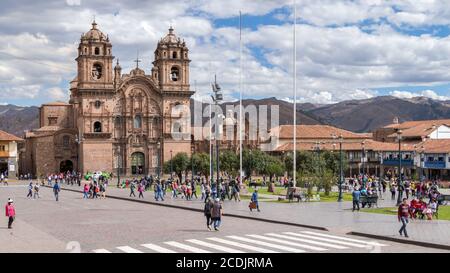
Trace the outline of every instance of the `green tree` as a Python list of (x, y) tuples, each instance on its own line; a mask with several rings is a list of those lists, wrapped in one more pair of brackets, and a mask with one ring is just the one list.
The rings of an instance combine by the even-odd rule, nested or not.
[(171, 162), (172, 164), (172, 168), (173, 172), (175, 172), (181, 182), (183, 173), (189, 170), (190, 159), (186, 153), (182, 152), (183, 153), (177, 153), (171, 160), (167, 161), (164, 165), (164, 172), (166, 173), (170, 173), (171, 167)]
[(239, 164), (239, 158), (238, 156), (235, 152), (228, 150), (221, 152), (219, 158), (220, 162), (220, 166), (219, 167), (221, 171), (225, 171), (232, 175), (236, 175), (237, 174), (240, 167)]
[(191, 162), (192, 162), (194, 169), (194, 173), (198, 173), (198, 174), (206, 176), (207, 179), (209, 179), (210, 171), (210, 158), (209, 154), (205, 153), (197, 153), (192, 156), (192, 161), (189, 161), (189, 168), (191, 168)]
[(280, 159), (267, 155), (265, 159), (264, 170), (264, 174), (269, 175), (269, 181), (272, 182), (273, 180), (273, 176), (279, 176), (283, 175), (285, 169), (283, 163)]

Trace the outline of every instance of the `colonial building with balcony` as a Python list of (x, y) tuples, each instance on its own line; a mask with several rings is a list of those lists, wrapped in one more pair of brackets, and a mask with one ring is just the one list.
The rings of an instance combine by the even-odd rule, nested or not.
[(19, 159), (18, 154), (18, 144), (24, 141), (20, 138), (13, 135), (0, 130), (0, 173), (9, 177), (12, 178), (17, 176), (19, 164), (18, 166)]

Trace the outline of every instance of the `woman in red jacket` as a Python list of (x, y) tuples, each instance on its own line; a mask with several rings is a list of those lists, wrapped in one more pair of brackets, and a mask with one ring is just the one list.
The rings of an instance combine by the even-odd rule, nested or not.
[(12, 224), (14, 220), (15, 216), (15, 209), (13, 204), (13, 200), (10, 198), (9, 197), (7, 205), (5, 207), (5, 214), (7, 218), (8, 216), (8, 229), (10, 229), (12, 228)]

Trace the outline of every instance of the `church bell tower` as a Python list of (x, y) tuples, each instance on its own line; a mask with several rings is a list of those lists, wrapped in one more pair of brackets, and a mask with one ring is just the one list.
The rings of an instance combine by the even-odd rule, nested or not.
[(109, 40), (109, 37), (105, 35), (98, 29), (95, 20), (92, 24), (92, 28), (85, 34), (81, 35), (81, 40), (78, 49), (78, 56), (76, 59), (78, 66), (78, 89), (100, 89), (113, 91), (113, 74), (112, 61), (114, 58), (112, 55), (112, 46)]

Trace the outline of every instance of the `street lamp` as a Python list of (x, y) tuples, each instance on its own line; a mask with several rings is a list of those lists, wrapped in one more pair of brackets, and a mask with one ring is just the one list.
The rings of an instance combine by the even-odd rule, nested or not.
[(195, 147), (193, 145), (191, 148), (191, 183), (195, 182), (194, 181), (194, 172), (193, 157), (195, 151)]
[(402, 162), (401, 148), (402, 130), (400, 129), (398, 129), (396, 135), (397, 133), (398, 147), (398, 184), (397, 188), (398, 194), (397, 202), (397, 206), (399, 206), (402, 201), (401, 200), (403, 191), (400, 191), (400, 187), (404, 186), (403, 185), (402, 178), (402, 169), (401, 160)]
[(120, 171), (121, 161), (120, 150), (120, 146), (117, 146), (117, 188), (121, 187), (120, 186)]
[[(333, 136), (334, 139), (338, 139), (339, 143), (339, 154), (340, 158), (339, 175), (339, 189), (338, 202), (342, 202), (343, 200), (342, 194), (343, 176), (343, 157), (342, 148), (343, 138), (342, 134), (338, 136), (334, 135)], [(335, 145), (334, 143), (333, 145)]]
[[(212, 83), (212, 87), (214, 94), (215, 95), (211, 95), (215, 105), (215, 108), (218, 109), (218, 103), (223, 100), (223, 95), (220, 87), (217, 82), (216, 76), (215, 75), (215, 80), (213, 84)], [(216, 123), (215, 121), (216, 127), (216, 131), (215, 133), (216, 137), (215, 141), (216, 145), (216, 157), (217, 179), (217, 186), (219, 182), (219, 171), (220, 173), (219, 166), (219, 139), (218, 141), (219, 136), (219, 134), (218, 114), (215, 115)]]
[(161, 158), (160, 158), (161, 156), (160, 151), (161, 147), (161, 143), (159, 140), (157, 143), (157, 177), (158, 181), (160, 178), (161, 162)]
[(171, 182), (173, 179), (173, 162), (172, 158), (173, 160), (172, 151), (171, 149), (170, 152), (171, 157), (170, 164), (170, 173), (171, 171), (170, 176)]
[(365, 169), (365, 142), (363, 142), (365, 141), (361, 142), (362, 152), (361, 158), (362, 164), (362, 173), (363, 179), (364, 181)]
[(425, 163), (424, 150), (425, 150), (424, 146), (421, 146), (420, 155), (420, 168), (419, 181), (422, 182), (422, 176), (423, 178), (425, 171), (424, 173)]

